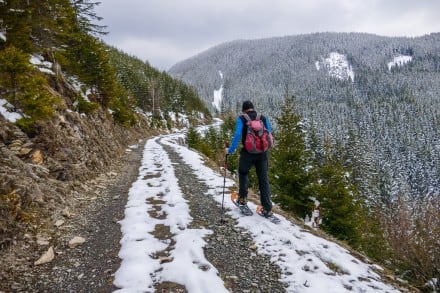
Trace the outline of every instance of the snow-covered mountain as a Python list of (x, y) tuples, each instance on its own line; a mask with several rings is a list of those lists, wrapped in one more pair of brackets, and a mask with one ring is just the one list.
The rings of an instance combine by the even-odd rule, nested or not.
[(295, 95), (297, 102), (296, 109), (305, 119), (305, 126), (314, 128), (322, 144), (326, 141), (343, 146), (347, 153), (347, 158), (362, 176), (364, 193), (367, 197), (393, 199), (402, 196), (410, 200), (438, 196), (440, 192), (440, 136), (438, 120), (440, 112), (440, 32), (416, 38), (397, 37), (393, 38), (361, 33), (318, 33), (314, 34), (252, 40), (239, 40), (221, 44), (177, 64), (170, 69), (170, 74), (194, 86), (206, 103), (212, 107), (215, 92), (215, 106), (219, 103), (219, 89), (221, 89), (221, 105), (223, 109), (239, 112), (242, 100), (251, 99), (257, 108), (271, 117), (276, 117), (285, 94)]

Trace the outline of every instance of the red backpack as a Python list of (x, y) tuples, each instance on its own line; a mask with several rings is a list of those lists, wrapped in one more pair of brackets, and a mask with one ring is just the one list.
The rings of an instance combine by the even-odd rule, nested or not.
[(257, 114), (256, 120), (251, 120), (247, 114), (242, 114), (246, 121), (246, 127), (247, 127), (244, 147), (247, 152), (255, 154), (266, 152), (266, 151), (273, 146), (273, 138), (271, 134), (265, 127), (263, 121), (259, 118), (261, 118), (261, 114)]

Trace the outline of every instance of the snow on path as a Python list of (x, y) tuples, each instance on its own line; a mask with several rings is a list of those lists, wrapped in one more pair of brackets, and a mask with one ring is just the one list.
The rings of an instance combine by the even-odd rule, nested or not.
[[(223, 179), (222, 175), (204, 165), (202, 157), (195, 152), (177, 144), (178, 140), (182, 138), (183, 134), (173, 134), (152, 139), (146, 142), (139, 177), (130, 190), (124, 218), (120, 223), (123, 236), (119, 255), (122, 260), (121, 266), (116, 273), (114, 284), (121, 289), (116, 292), (154, 292), (154, 284), (166, 281), (175, 282), (184, 285), (189, 292), (227, 292), (222, 281), (218, 276), (218, 271), (205, 258), (203, 253), (204, 237), (210, 234), (210, 229), (187, 229), (188, 225), (192, 220), (189, 214), (189, 208), (178, 185), (171, 162), (166, 152), (160, 145), (157, 140), (174, 148), (192, 168), (198, 179), (205, 182), (210, 188), (207, 196), (212, 196), (217, 202), (222, 203)], [(246, 229), (251, 233), (260, 253), (269, 255), (272, 261), (281, 268), (281, 281), (286, 283), (286, 292), (399, 292), (398, 290), (382, 282), (373, 269), (381, 269), (376, 266), (369, 265), (354, 257), (344, 248), (334, 243), (308, 233), (281, 216), (282, 223), (274, 224), (255, 214), (251, 217), (242, 217), (226, 195), (224, 203), (229, 215), (238, 220), (237, 225)], [(170, 248), (170, 240), (158, 240), (151, 234), (159, 223), (168, 226), (176, 244)], [(155, 209), (150, 200), (160, 200), (164, 202), (161, 206), (161, 212), (167, 215), (163, 220), (149, 216), (148, 211)], [(173, 261), (161, 264), (159, 259), (154, 258), (155, 254), (168, 248)], [(225, 185), (230, 188), (235, 183), (228, 178)], [(255, 210), (256, 206), (249, 202), (250, 208)], [(202, 271), (202, 267), (211, 269)]]
[[(184, 285), (189, 292), (227, 292), (223, 285), (223, 281), (217, 276), (218, 271), (205, 259), (203, 252), (204, 237), (212, 232), (208, 229), (192, 229), (186, 228), (192, 219), (189, 214), (189, 207), (180, 189), (170, 160), (167, 153), (157, 142), (158, 138), (147, 140), (143, 153), (143, 157), (139, 176), (129, 191), (124, 220), (120, 221), (123, 236), (120, 242), (122, 246), (118, 256), (122, 259), (121, 265), (115, 275), (114, 285), (121, 289), (115, 292), (154, 292), (154, 284), (169, 281)], [(170, 247), (171, 239), (159, 240), (151, 234), (155, 229), (156, 225), (164, 225), (170, 228), (175, 244)], [(171, 250), (167, 262), (163, 263), (155, 255), (167, 249)], [(165, 219), (151, 216), (148, 212), (157, 211), (158, 202), (164, 204), (160, 204), (160, 215), (166, 215)]]
[[(258, 252), (268, 255), (282, 270), (281, 281), (286, 283), (288, 292), (391, 292), (400, 292), (400, 291), (381, 281), (379, 275), (375, 273), (373, 269), (381, 269), (377, 266), (369, 265), (354, 257), (344, 248), (334, 243), (308, 233), (278, 214), (278, 217), (283, 221), (279, 224), (274, 224), (255, 214), (251, 217), (243, 217), (228, 198), (224, 203), (226, 208), (231, 210), (227, 213), (238, 220), (238, 225), (250, 231), (258, 247)], [(197, 177), (211, 187), (209, 194), (221, 204), (222, 201), (223, 176), (217, 172), (204, 165), (202, 157), (185, 147), (176, 144), (177, 135), (167, 137), (164, 142), (174, 148), (192, 168)], [(226, 184), (229, 188), (235, 183), (227, 178)], [(256, 204), (248, 203), (252, 211), (256, 209)]]

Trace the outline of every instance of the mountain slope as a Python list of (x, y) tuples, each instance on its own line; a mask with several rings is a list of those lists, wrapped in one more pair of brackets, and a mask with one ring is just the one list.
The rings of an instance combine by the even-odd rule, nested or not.
[(295, 95), (297, 101), (296, 110), (304, 117), (307, 130), (315, 129), (321, 148), (327, 143), (342, 146), (352, 168), (357, 169), (364, 194), (373, 201), (384, 200), (389, 203), (402, 196), (411, 201), (435, 197), (440, 192), (439, 121), (440, 109), (440, 33), (416, 38), (394, 38), (355, 33), (319, 33), (315, 34), (256, 40), (241, 40), (219, 45), (177, 64), (170, 69), (169, 73), (194, 86), (209, 106), (213, 102), (215, 93), (222, 89), (222, 111), (239, 112), (242, 100), (251, 99), (258, 109), (273, 117), (279, 116), (278, 109), (285, 94)]
[(96, 35), (98, 27), (90, 22), (96, 17), (92, 10), (97, 3), (85, 1), (0, 1), (0, 110), (0, 251), (27, 233), (35, 233), (51, 224), (49, 219), (58, 215), (64, 207), (66, 199), (86, 191), (83, 187), (86, 182), (102, 174), (118, 160), (128, 144), (150, 134), (182, 127), (192, 122), (197, 123), (211, 119), (209, 113), (195, 92), (183, 83), (137, 59), (103, 44)]

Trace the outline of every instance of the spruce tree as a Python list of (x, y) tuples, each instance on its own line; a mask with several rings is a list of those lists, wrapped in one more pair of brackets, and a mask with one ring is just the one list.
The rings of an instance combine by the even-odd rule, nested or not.
[(316, 196), (322, 205), (320, 209), (322, 221), (321, 227), (330, 234), (341, 240), (346, 240), (350, 245), (357, 246), (359, 243), (359, 238), (358, 227), (361, 222), (359, 206), (360, 202), (356, 200), (356, 190), (354, 185), (350, 184), (349, 179), (350, 173), (343, 166), (339, 157), (334, 155), (328, 150), (327, 150), (324, 164), (319, 169), (319, 180), (313, 189), (316, 192)]
[(51, 118), (55, 111), (56, 107), (61, 106), (61, 99), (51, 93), (48, 89), (48, 85), (47, 80), (43, 77), (41, 73), (34, 69), (28, 62), (28, 55), (19, 49), (12, 46), (0, 52), (0, 91), (3, 91), (7, 100), (13, 104), (16, 108), (21, 110), (27, 116), (17, 121), (17, 124), (24, 130), (29, 133), (33, 131), (34, 122)]
[(305, 145), (305, 137), (301, 122), (301, 118), (294, 110), (295, 97), (286, 97), (279, 116), (276, 120), (277, 130), (275, 133), (275, 147), (271, 152), (270, 172), (273, 195), (273, 199), (280, 204), (283, 209), (294, 211), (298, 216), (303, 217), (310, 210), (308, 206), (312, 202), (308, 199), (307, 188), (311, 180), (311, 177), (307, 170), (309, 165), (310, 154)]

